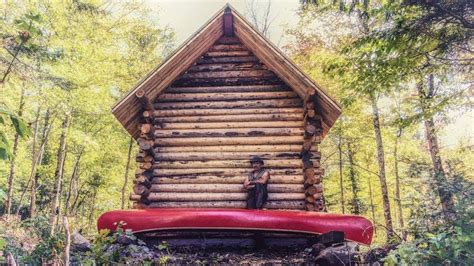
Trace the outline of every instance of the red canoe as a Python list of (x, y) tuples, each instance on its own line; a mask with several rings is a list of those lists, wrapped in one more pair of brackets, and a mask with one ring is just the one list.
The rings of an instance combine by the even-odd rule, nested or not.
[(370, 245), (373, 235), (373, 224), (367, 219), (360, 216), (323, 213), (300, 211), (266, 210), (226, 209), (194, 209), (171, 208), (167, 209), (150, 209), (122, 210), (106, 212), (99, 217), (98, 222), (98, 229), (108, 229), (112, 231), (116, 229), (117, 222), (122, 221), (126, 223), (122, 228), (129, 229), (136, 233), (147, 232), (161, 230), (198, 229), (227, 229), (273, 231), (306, 233), (311, 234), (319, 234), (331, 231), (343, 231), (347, 240), (354, 241), (363, 244)]

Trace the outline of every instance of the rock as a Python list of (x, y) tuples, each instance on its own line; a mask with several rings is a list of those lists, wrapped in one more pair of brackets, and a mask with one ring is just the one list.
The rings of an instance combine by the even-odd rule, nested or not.
[(91, 244), (89, 240), (88, 240), (78, 232), (76, 231), (77, 232), (73, 232), (71, 236), (71, 247), (73, 251), (77, 251), (82, 252), (89, 251), (91, 247)]
[(315, 263), (319, 265), (353, 265), (357, 261), (356, 257), (357, 253), (356, 246), (354, 245), (349, 245), (346, 243), (342, 244), (339, 244), (335, 246), (328, 247), (320, 251), (319, 255), (316, 258)]
[(323, 244), (321, 243), (318, 243), (314, 244), (311, 248), (311, 253), (310, 251), (311, 255), (312, 255), (316, 257), (320, 254), (320, 252), (324, 250), (327, 247)]

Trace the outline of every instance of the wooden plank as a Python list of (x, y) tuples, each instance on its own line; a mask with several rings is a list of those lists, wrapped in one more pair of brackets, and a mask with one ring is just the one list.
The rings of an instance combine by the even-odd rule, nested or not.
[[(251, 166), (249, 160), (210, 160), (208, 161), (158, 161), (153, 164), (153, 169), (186, 169), (190, 168), (199, 169), (222, 168), (245, 168)], [(273, 170), (283, 168), (285, 169), (292, 168), (302, 169), (302, 163), (300, 159), (276, 159), (274, 160), (265, 160), (265, 166)]]
[[(241, 209), (246, 207), (246, 201), (196, 201), (190, 202), (189, 200), (185, 202), (151, 202), (147, 207), (154, 208), (239, 208)], [(305, 208), (304, 201), (299, 200), (297, 201), (290, 201), (287, 200), (283, 201), (268, 201), (264, 206), (265, 208), (270, 209), (294, 209), (301, 210)]]
[[(167, 192), (152, 192), (146, 197), (150, 201), (213, 201), (233, 200), (232, 201), (246, 200), (248, 194), (244, 192), (240, 193), (189, 193)], [(268, 193), (268, 201), (289, 200), (304, 200), (305, 198), (304, 193)]]
[(170, 110), (160, 110), (154, 111), (154, 117), (170, 117), (193, 116), (205, 116), (222, 115), (253, 114), (269, 114), (278, 113), (295, 114), (299, 114), (301, 119), (303, 116), (303, 112), (302, 108), (280, 108), (276, 110), (269, 108), (263, 108), (235, 109), (228, 109), (223, 108), (219, 109), (192, 109)]
[(190, 78), (180, 78), (173, 83), (172, 86), (210, 86), (237, 85), (257, 85), (276, 84), (280, 84), (283, 82), (279, 78), (275, 76), (271, 77), (241, 77), (237, 76), (235, 77), (213, 78), (204, 78), (200, 79)]
[(253, 56), (245, 56), (235, 57), (231, 56), (227, 57), (203, 57), (196, 61), (197, 64), (201, 64), (222, 63), (254, 63), (259, 62), (258, 58), (252, 55)]
[(278, 145), (240, 145), (236, 146), (232, 145), (205, 146), (192, 146), (170, 147), (156, 147), (154, 151), (158, 154), (163, 153), (193, 152), (211, 152), (215, 153), (222, 152), (256, 152), (254, 153), (263, 152), (301, 152), (301, 145), (297, 144), (296, 145), (290, 144), (280, 144)]
[[(179, 123), (200, 122), (204, 123), (215, 122), (243, 122), (270, 121), (303, 121), (302, 113), (269, 113), (267, 114), (239, 114), (235, 115), (231, 114), (209, 115), (205, 116), (188, 116), (166, 117), (161, 117), (155, 118), (155, 123)], [(158, 124), (154, 125), (159, 126)]]
[(238, 152), (214, 152), (170, 152), (166, 153), (162, 152), (158, 153), (155, 157), (156, 160), (163, 161), (167, 161), (206, 160), (248, 160), (254, 156), (258, 156), (265, 160), (267, 159), (288, 158), (300, 158), (300, 153), (298, 152)]
[(215, 122), (207, 123), (203, 122), (183, 123), (161, 123), (159, 126), (164, 129), (195, 129), (232, 128), (298, 128), (302, 128), (303, 124), (303, 121), (256, 121), (251, 122)]
[[(238, 184), (242, 185), (247, 176), (247, 175), (220, 176), (209, 176), (203, 175), (201, 176), (173, 176), (155, 177), (151, 180), (153, 184), (204, 184)], [(272, 184), (303, 184), (304, 180), (302, 175), (274, 175), (272, 174), (269, 182)]]
[(188, 138), (171, 138), (155, 139), (155, 146), (202, 146), (225, 145), (261, 145), (284, 144), (302, 144), (303, 140), (301, 136), (272, 136), (270, 137), (265, 136), (261, 137), (230, 137), (226, 138), (218, 137)]
[(266, 66), (259, 63), (217, 63), (215, 64), (205, 64), (195, 65), (190, 68), (185, 72), (190, 73), (201, 72), (218, 71), (226, 71), (247, 70), (269, 70)]
[(235, 137), (237, 136), (242, 137), (265, 136), (303, 136), (304, 132), (302, 129), (298, 128), (244, 128), (242, 129), (175, 129), (171, 130), (167, 129), (158, 129), (154, 131), (154, 136), (158, 138), (189, 137), (187, 138), (204, 137)]
[(242, 50), (240, 51), (210, 51), (206, 53), (205, 53), (204, 57), (227, 57), (234, 56), (232, 57), (243, 56), (251, 56), (252, 54), (250, 51), (246, 50)]
[[(175, 169), (157, 169), (153, 170), (153, 175), (156, 176), (201, 176), (205, 175), (207, 176), (212, 175), (221, 176), (225, 176), (244, 175), (248, 173), (253, 170), (250, 167), (246, 168), (197, 168)], [(302, 169), (272, 169), (271, 172), (272, 175), (302, 175)]]
[(248, 49), (241, 44), (217, 44), (210, 47), (209, 51), (225, 51), (246, 50)]
[(155, 108), (160, 110), (179, 109), (198, 109), (221, 108), (283, 108), (298, 107), (302, 107), (302, 103), (301, 99), (296, 98), (294, 99), (280, 99), (264, 100), (242, 101), (214, 101), (192, 102), (176, 102), (156, 103), (154, 104)]
[[(245, 192), (242, 184), (152, 184), (150, 191), (153, 192), (166, 192), (189, 193), (203, 193), (207, 192), (212, 193), (238, 193)], [(268, 184), (267, 189), (269, 193), (304, 193), (304, 186), (301, 184)]]
[(205, 101), (212, 101), (235, 100), (251, 100), (274, 99), (283, 99), (296, 98), (299, 96), (293, 92), (239, 92), (237, 93), (200, 93), (184, 94), (164, 93), (159, 96), (156, 100), (156, 102), (172, 102)]
[(293, 91), (283, 84), (280, 85), (246, 85), (224, 86), (198, 87), (172, 87), (168, 88), (165, 92), (170, 93), (204, 93), (235, 92), (256, 92), (279, 91)]

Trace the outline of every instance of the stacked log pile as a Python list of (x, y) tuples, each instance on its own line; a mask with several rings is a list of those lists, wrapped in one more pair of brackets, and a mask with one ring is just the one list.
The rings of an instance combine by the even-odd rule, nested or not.
[(305, 195), (306, 195), (305, 202), (306, 209), (312, 211), (324, 211), (323, 190), (321, 181), (323, 170), (320, 166), (320, 154), (318, 151), (318, 144), (320, 143), (322, 135), (322, 120), (320, 116), (316, 114), (315, 99), (316, 96), (315, 91), (312, 90), (307, 92), (304, 105), (304, 140), (301, 157), (303, 162)]
[(144, 110), (138, 143), (140, 148), (137, 158), (139, 166), (131, 199), (136, 202), (136, 208), (153, 207), (207, 207), (244, 208), (246, 195), (242, 183), (251, 169), (249, 159), (255, 155), (262, 156), (272, 175), (268, 186), (269, 198), (265, 208), (322, 210), (318, 205), (322, 196), (318, 151), (311, 148), (322, 132), (320, 119), (311, 105), (314, 94), (303, 100), (263, 64), (234, 37), (222, 37), (211, 49), (167, 89), (152, 102), (139, 90), (135, 95), (142, 100)]

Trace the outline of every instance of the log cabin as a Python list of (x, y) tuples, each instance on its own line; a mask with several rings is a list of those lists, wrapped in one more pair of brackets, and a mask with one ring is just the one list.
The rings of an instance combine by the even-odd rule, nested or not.
[[(279, 240), (283, 233), (307, 235), (311, 236), (340, 231), (345, 239), (368, 245), (372, 240), (373, 224), (363, 217), (325, 213), (322, 179), (323, 171), (320, 164), (321, 154), (317, 148), (341, 113), (339, 105), (276, 47), (230, 6), (226, 5), (189, 39), (161, 64), (153, 70), (113, 107), (113, 114), (137, 142), (139, 146), (133, 192), (130, 197), (135, 209), (111, 211), (102, 214), (98, 221), (98, 229), (116, 230), (118, 223), (147, 239), (163, 239), (166, 235), (179, 238), (182, 232), (188, 245), (190, 235), (207, 230), (223, 230), (243, 236), (242, 230), (277, 234)], [(263, 210), (245, 210), (247, 193), (243, 189), (243, 182), (252, 169), (248, 159), (256, 155), (263, 158), (271, 176), (268, 186), (269, 196)], [(196, 239), (199, 246), (208, 235)]]
[(323, 170), (320, 165), (321, 155), (317, 147), (341, 113), (340, 106), (331, 97), (245, 19), (230, 6), (226, 5), (189, 39), (162, 63), (137, 84), (128, 94), (113, 107), (113, 113), (118, 120), (137, 141), (139, 149), (136, 159), (138, 167), (131, 197), (135, 208), (245, 208), (246, 193), (241, 185), (251, 169), (249, 159), (254, 155), (261, 156), (272, 175), (268, 186), (269, 195), (265, 209), (293, 209), (313, 211), (325, 210), (322, 181)]

